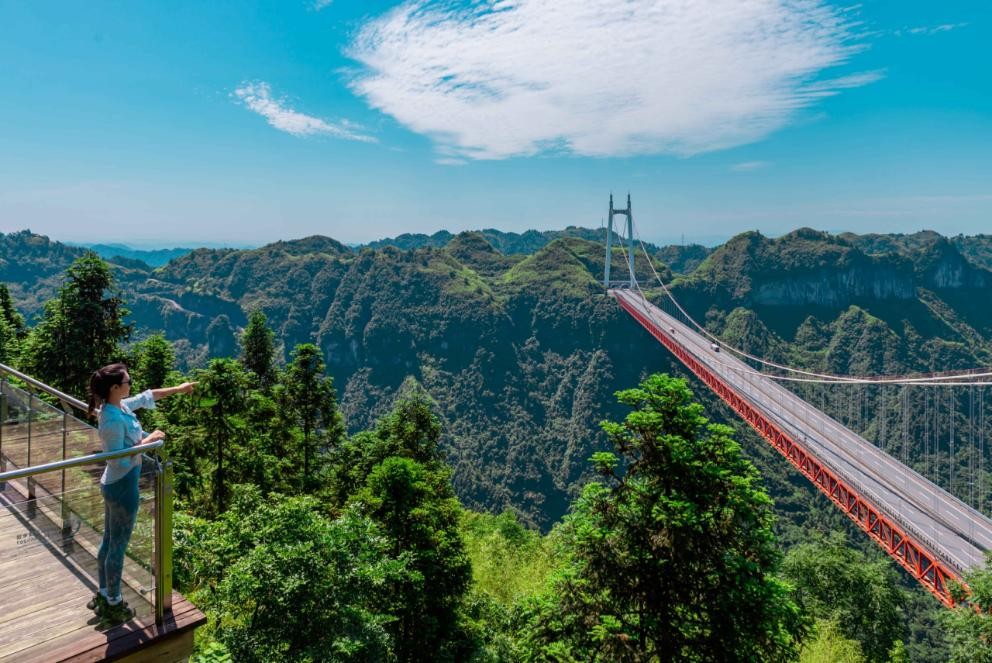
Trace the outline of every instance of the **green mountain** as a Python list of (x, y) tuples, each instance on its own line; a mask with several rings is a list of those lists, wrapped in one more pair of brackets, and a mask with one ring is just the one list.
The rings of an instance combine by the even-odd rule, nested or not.
[[(567, 230), (527, 255), (502, 250), (489, 239), (494, 230), (435, 237), (437, 245), (351, 249), (328, 237), (312, 237), (249, 250), (197, 249), (155, 270), (116, 263), (114, 269), (140, 335), (160, 328), (175, 345), (182, 367), (202, 364), (210, 357), (238, 353), (236, 338), (252, 308), (264, 310), (285, 353), (300, 342), (317, 341), (335, 379), (351, 431), (366, 428), (384, 411), (408, 375), (428, 387), (446, 421), (445, 447), (455, 468), (455, 484), (465, 504), (497, 510), (513, 507), (530, 522), (546, 526), (562, 514), (584, 478), (587, 457), (602, 443), (597, 421), (615, 414), (611, 393), (656, 370), (681, 371), (658, 345), (602, 294), (603, 246)], [(880, 373), (978, 366), (990, 360), (992, 274), (959, 247), (978, 253), (983, 238), (944, 238), (931, 233), (911, 236), (835, 236), (803, 228), (776, 240), (747, 232), (712, 250), (701, 247), (652, 247), (655, 268), (694, 317), (731, 342), (774, 359), (836, 373)], [(53, 295), (63, 270), (81, 251), (23, 231), (0, 237), (0, 273), (23, 312), (31, 316)], [(655, 282), (651, 267), (640, 253), (635, 264), (638, 281), (646, 288)], [(497, 234), (505, 242), (548, 237), (549, 233)], [(623, 251), (614, 249), (614, 270), (625, 271)], [(657, 256), (669, 257), (675, 268), (663, 264)]]
[[(769, 334), (760, 344), (775, 358), (806, 364), (811, 368), (858, 374), (864, 353), (852, 353), (850, 360), (842, 361), (830, 349), (845, 346), (837, 333), (851, 333), (850, 317), (858, 317), (857, 330), (880, 327), (893, 337), (898, 349), (887, 354), (888, 359), (874, 369), (878, 372), (949, 370), (983, 365), (992, 360), (992, 313), (986, 304), (992, 291), (992, 273), (966, 259), (952, 241), (935, 234), (906, 243), (900, 238), (834, 236), (803, 228), (775, 240), (747, 232), (718, 247), (695, 271), (674, 281), (673, 292), (697, 320), (704, 320), (715, 333), (727, 333), (745, 343), (743, 335), (734, 331), (744, 312), (751, 312)], [(754, 345), (757, 335), (745, 341)]]
[(693, 272), (714, 250), (698, 244), (689, 245), (670, 245), (661, 248), (655, 253), (655, 257), (670, 268), (675, 274), (687, 274)]
[[(161, 328), (174, 344), (183, 368), (238, 351), (236, 338), (252, 308), (264, 310), (284, 353), (303, 341), (318, 342), (334, 379), (350, 431), (366, 429), (387, 410), (406, 380), (413, 377), (429, 391), (444, 422), (442, 446), (454, 469), (453, 484), (462, 503), (474, 509), (513, 510), (526, 522), (546, 528), (562, 516), (588, 476), (588, 458), (606, 443), (597, 422), (622, 417), (612, 393), (655, 371), (686, 373), (656, 342), (602, 293), (603, 243), (568, 235), (554, 237), (527, 253), (502, 250), (484, 231), (442, 236), (407, 249), (386, 245), (353, 249), (325, 237), (312, 237), (249, 250), (197, 249), (155, 270), (125, 261), (112, 265), (140, 335)], [(777, 239), (746, 232), (711, 250), (700, 247), (651, 247), (652, 265), (638, 252), (635, 276), (651, 297), (661, 298), (654, 271), (665, 281), (693, 317), (733, 345), (774, 360), (815, 370), (860, 375), (971, 368), (992, 362), (992, 283), (987, 236), (945, 238), (936, 234), (836, 236), (804, 228)], [(755, 460), (779, 511), (778, 535), (786, 546), (810, 540), (811, 531), (847, 530), (849, 543), (877, 556), (881, 554), (835, 509), (700, 384), (693, 384), (713, 417), (733, 425), (747, 453)], [(907, 421), (897, 420), (898, 393), (862, 393), (856, 409), (850, 392), (798, 387), (809, 398), (919, 469), (924, 467), (919, 444), (904, 449), (903, 440), (925, 440), (924, 401), (909, 400)], [(30, 317), (53, 295), (66, 266), (83, 251), (25, 232), (0, 235), (0, 279), (8, 284), (19, 308)], [(934, 603), (917, 590), (910, 608), (912, 637), (907, 645), (916, 661), (942, 657), (927, 622)], [(617, 274), (625, 273), (623, 249), (615, 249), (612, 261)], [(958, 451), (958, 491), (969, 460)], [(981, 501), (988, 503), (992, 481), (987, 481)], [(937, 480), (947, 478), (946, 462)]]
[[(530, 230), (520, 233), (502, 231), (492, 228), (472, 232), (480, 235), (499, 252), (505, 255), (532, 254), (556, 239), (563, 238), (574, 238), (597, 242), (602, 242), (606, 234), (603, 228), (598, 229), (570, 226), (562, 230), (542, 231)], [(453, 240), (466, 234), (454, 235), (444, 229), (431, 235), (416, 233), (405, 233), (396, 237), (379, 240), (357, 247), (378, 249), (391, 246), (405, 250), (430, 247), (437, 248), (445, 247)], [(654, 252), (659, 249), (647, 243), (648, 250)]]
[[(6, 283), (20, 311), (29, 321), (42, 311), (44, 303), (54, 297), (65, 271), (74, 260), (85, 253), (85, 248), (70, 246), (33, 233), (29, 229), (8, 234), (0, 233), (0, 282)], [(130, 263), (125, 265), (115, 265), (118, 279), (124, 282), (141, 281), (147, 278), (149, 271), (146, 265), (135, 265)]]

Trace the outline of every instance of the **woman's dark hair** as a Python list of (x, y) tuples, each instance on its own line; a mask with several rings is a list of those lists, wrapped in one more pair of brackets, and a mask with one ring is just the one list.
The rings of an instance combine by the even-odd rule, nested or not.
[(99, 369), (91, 375), (89, 389), (88, 416), (92, 418), (98, 404), (105, 402), (109, 396), (110, 388), (115, 385), (122, 385), (127, 371), (127, 366), (122, 363), (115, 363)]

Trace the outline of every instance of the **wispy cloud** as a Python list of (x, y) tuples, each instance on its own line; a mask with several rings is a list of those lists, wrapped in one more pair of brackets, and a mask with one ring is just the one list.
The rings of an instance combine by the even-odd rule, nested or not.
[(901, 36), (905, 34), (917, 36), (928, 36), (947, 32), (968, 26), (968, 22), (960, 22), (958, 23), (948, 23), (929, 26), (908, 27), (895, 31), (895, 36)]
[(333, 0), (314, 0), (312, 7), (315, 11), (319, 11), (323, 9), (332, 4)]
[(756, 160), (758, 161), (750, 161), (734, 164), (730, 166), (730, 170), (734, 172), (750, 172), (766, 168), (770, 166), (772, 162)]
[(367, 142), (376, 142), (375, 138), (362, 132), (362, 126), (347, 120), (342, 120), (334, 123), (298, 112), (286, 106), (284, 100), (274, 98), (269, 84), (264, 82), (244, 82), (232, 94), (250, 110), (264, 117), (272, 127), (296, 136), (327, 135), (343, 139)]
[(351, 84), (356, 93), (415, 132), (433, 136), (442, 155), (473, 159), (497, 159), (548, 152), (603, 156), (662, 153), (686, 156), (756, 141), (789, 123), (802, 110), (828, 94), (876, 80), (880, 72), (824, 80), (823, 71), (846, 62), (861, 49), (851, 13), (836, 9), (820, 0), (709, 0), (703, 3), (674, 0), (481, 0), (466, 5), (449, 0), (411, 0), (363, 26), (349, 52), (365, 69)]

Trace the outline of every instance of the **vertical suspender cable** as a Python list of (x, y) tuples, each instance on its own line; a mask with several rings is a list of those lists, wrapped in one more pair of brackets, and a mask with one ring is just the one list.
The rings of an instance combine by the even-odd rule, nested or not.
[(949, 424), (948, 473), (948, 490), (954, 495), (954, 479), (955, 449), (955, 417), (957, 413), (957, 399), (953, 391), (947, 395), (951, 398), (949, 410)]
[(902, 460), (904, 464), (908, 464), (909, 459), (908, 450), (908, 410), (909, 406), (908, 397), (908, 386), (902, 386), (900, 395), (901, 401), (901, 448)]
[(979, 457), (978, 480), (978, 498), (981, 506), (980, 511), (986, 514), (985, 505), (986, 501), (984, 491), (985, 455), (985, 437), (986, 439), (985, 424), (984, 388), (982, 385), (979, 389), (979, 438), (980, 442)]
[(969, 504), (974, 507), (976, 506), (975, 499), (975, 478), (974, 474), (975, 468), (975, 460), (974, 456), (975, 448), (974, 425), (974, 387), (969, 387), (968, 397), (969, 425), (968, 439), (969, 443), (968, 458), (969, 494)]

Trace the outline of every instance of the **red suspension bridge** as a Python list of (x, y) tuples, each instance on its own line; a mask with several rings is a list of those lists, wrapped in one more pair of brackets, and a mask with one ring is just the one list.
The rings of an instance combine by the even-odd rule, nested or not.
[[(970, 396), (964, 400), (970, 410), (971, 438), (981, 439), (981, 448), (967, 451), (972, 475), (966, 484), (954, 478), (954, 467), (961, 454), (954, 453), (954, 412), (950, 404), (943, 420), (951, 426), (945, 474), (936, 455), (934, 478), (948, 477), (947, 484), (973, 488), (984, 472), (984, 392), (979, 412), (979, 430), (975, 436), (975, 388), (983, 391), (991, 374), (977, 371), (926, 376), (863, 377), (828, 375), (773, 363), (727, 346), (685, 312), (659, 277), (662, 294), (657, 298), (667, 311), (650, 301), (639, 288), (634, 268), (634, 243), (630, 197), (624, 210), (614, 210), (611, 196), (604, 284), (624, 309), (862, 529), (879, 546), (948, 607), (954, 603), (948, 581), (961, 581), (964, 572), (984, 565), (986, 553), (992, 549), (992, 519), (905, 463), (910, 440), (903, 440), (903, 462), (794, 392), (819, 386), (902, 388), (919, 387), (945, 390), (971, 389)], [(618, 242), (628, 273), (625, 281), (611, 281), (610, 260), (614, 215), (626, 216), (626, 234)], [(888, 403), (884, 395), (871, 401), (875, 405)], [(901, 433), (908, 438), (913, 429), (904, 426)], [(887, 422), (890, 412), (872, 420)], [(984, 500), (983, 490), (978, 490), (977, 506)], [(653, 272), (652, 259), (640, 245)], [(933, 440), (939, 441), (939, 431), (932, 431)], [(904, 395), (903, 408), (910, 408)], [(944, 397), (948, 404), (958, 400)]]

